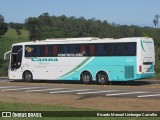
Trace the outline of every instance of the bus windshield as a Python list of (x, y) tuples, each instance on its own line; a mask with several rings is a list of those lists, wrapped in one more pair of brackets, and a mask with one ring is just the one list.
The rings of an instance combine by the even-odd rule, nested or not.
[(14, 70), (20, 68), (22, 60), (22, 46), (13, 46), (12, 50), (11, 59), (11, 69)]

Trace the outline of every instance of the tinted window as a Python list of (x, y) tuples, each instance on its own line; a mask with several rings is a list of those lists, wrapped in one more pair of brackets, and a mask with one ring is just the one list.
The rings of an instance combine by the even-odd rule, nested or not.
[(93, 44), (91, 45), (90, 46), (90, 55), (93, 56), (95, 55), (95, 45)]
[(104, 56), (105, 54), (105, 49), (103, 48), (105, 48), (104, 44), (97, 44), (96, 47), (96, 55), (99, 56)]
[(114, 44), (105, 44), (105, 54), (103, 55), (110, 56), (114, 56), (114, 50), (115, 52), (114, 48)]
[(53, 56), (58, 56), (58, 47), (59, 46), (55, 45), (53, 47)]
[(36, 45), (38, 46), (34, 45), (29, 45), (25, 46), (25, 57), (36, 57), (40, 56), (38, 57), (44, 56), (44, 52), (46, 51), (42, 50), (45, 48), (42, 46), (40, 46)]
[(22, 60), (22, 55), (23, 51), (22, 50), (22, 46), (13, 46), (12, 50), (11, 61), (11, 69), (14, 70), (20, 68)]
[(136, 43), (132, 42), (130, 43), (106, 43), (88, 44), (82, 44), (78, 45), (74, 44), (62, 45), (26, 45), (25, 48), (25, 57), (57, 57), (57, 56), (61, 57), (65, 57), (90, 56), (135, 56), (136, 54)]
[(135, 56), (136, 54), (136, 43), (121, 43), (121, 55), (126, 56)]
[(74, 45), (70, 45), (70, 53), (74, 53), (74, 54), (78, 53), (79, 49), (78, 51), (78, 46)]

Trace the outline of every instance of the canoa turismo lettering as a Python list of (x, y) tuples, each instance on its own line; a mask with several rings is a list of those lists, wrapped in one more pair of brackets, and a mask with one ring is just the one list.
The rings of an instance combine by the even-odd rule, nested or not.
[(143, 39), (143, 43), (152, 43), (152, 41), (144, 40)]
[(56, 58), (38, 58), (34, 57), (30, 59), (34, 62), (38, 61), (39, 62), (43, 61), (44, 62), (54, 62), (59, 60)]

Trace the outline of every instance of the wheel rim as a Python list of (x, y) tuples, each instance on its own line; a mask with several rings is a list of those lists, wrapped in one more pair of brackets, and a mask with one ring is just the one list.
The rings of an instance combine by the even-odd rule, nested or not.
[(105, 84), (107, 81), (107, 79), (105, 75), (99, 75), (98, 78), (99, 83), (101, 84)]
[(32, 79), (32, 75), (30, 73), (26, 73), (25, 76), (26, 81), (27, 80), (31, 80)]
[(83, 78), (84, 83), (85, 82), (89, 82), (90, 80), (90, 76), (88, 75), (84, 75)]
[(105, 83), (106, 81), (106, 77), (103, 75), (102, 74), (99, 78), (99, 82), (101, 83)]

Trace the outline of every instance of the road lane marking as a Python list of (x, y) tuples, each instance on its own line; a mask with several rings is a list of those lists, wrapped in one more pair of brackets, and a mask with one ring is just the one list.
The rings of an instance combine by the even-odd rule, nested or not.
[(8, 82), (8, 80), (0, 80), (0, 82)]
[(7, 88), (11, 88), (18, 87), (20, 86), (4, 86), (6, 87), (2, 86), (4, 87), (0, 87), (0, 89)]
[(152, 94), (150, 95), (146, 95), (136, 96), (140, 98), (147, 97), (153, 97), (160, 96), (160, 94)]
[(24, 88), (20, 88), (10, 89), (4, 89), (0, 91), (14, 91), (21, 90), (34, 89), (43, 88), (41, 87), (30, 87), (26, 88), (22, 87)]
[(84, 91), (93, 90), (91, 89), (81, 89), (77, 90), (73, 90), (63, 91), (49, 92), (49, 93), (54, 94), (62, 93), (75, 92), (80, 91)]
[(55, 89), (51, 88), (53, 89), (49, 88), (51, 89), (46, 89), (34, 90), (27, 90), (24, 92), (36, 92), (45, 91), (56, 90), (69, 89), (67, 88), (53, 88)]
[(123, 95), (136, 94), (145, 93), (149, 93), (146, 91), (143, 91), (139, 92), (132, 92), (122, 93), (110, 94), (106, 94), (106, 96), (118, 96)]
[(109, 90), (107, 91), (100, 91), (90, 92), (86, 92), (76, 93), (80, 95), (89, 94), (93, 94), (100, 93), (113, 92), (122, 91), (120, 90)]

